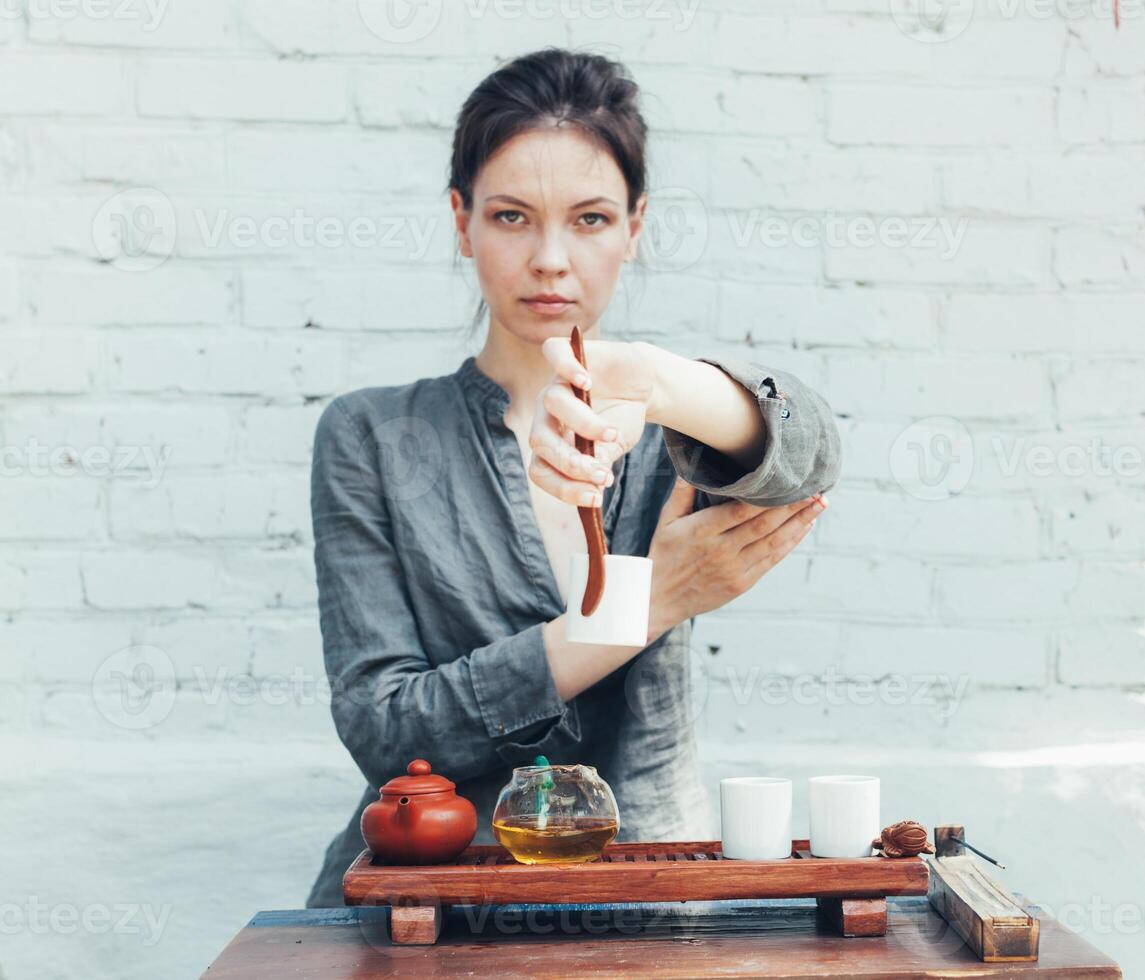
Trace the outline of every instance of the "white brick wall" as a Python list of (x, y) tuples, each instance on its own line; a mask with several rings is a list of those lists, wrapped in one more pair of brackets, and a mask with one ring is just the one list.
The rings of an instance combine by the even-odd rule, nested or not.
[[(394, 37), (372, 0), (139, 0), (118, 4), (0, 3), (0, 514), (0, 752), (6, 760), (0, 972), (5, 977), (195, 977), (256, 909), (301, 906), (327, 840), (346, 821), (361, 782), (329, 723), (316, 615), (308, 508), (309, 447), (317, 415), (337, 392), (451, 371), (468, 352), (459, 337), (478, 298), (467, 262), (456, 272), (445, 185), (452, 122), (468, 90), (501, 59), (547, 44), (585, 46), (628, 62), (645, 92), (659, 254), (622, 284), (607, 329), (692, 355), (728, 351), (796, 372), (827, 395), (844, 434), (845, 473), (814, 536), (750, 592), (696, 624), (697, 716), (711, 792), (724, 774), (862, 769), (884, 777), (884, 817), (959, 822), (1010, 865), (1009, 882), (1057, 911), (1133, 974), (1142, 972), (1145, 738), (1145, 8), (1124, 0), (1119, 31), (1103, 3), (985, 0), (938, 36), (910, 16), (912, 4), (869, 0), (564, 3), (459, 0), (423, 6), (410, 36)], [(159, 932), (37, 929), (31, 902), (68, 913), (136, 902), (164, 924)], [(150, 701), (119, 697), (121, 679), (154, 689)], [(1067, 855), (1051, 872), (1045, 852)]]

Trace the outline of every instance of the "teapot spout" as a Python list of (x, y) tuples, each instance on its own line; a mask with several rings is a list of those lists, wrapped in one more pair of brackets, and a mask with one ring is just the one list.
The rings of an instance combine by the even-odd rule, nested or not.
[(394, 808), (393, 825), (394, 838), (401, 853), (400, 863), (417, 863), (418, 843), (415, 831), (414, 808), (411, 797), (407, 795), (399, 797)]

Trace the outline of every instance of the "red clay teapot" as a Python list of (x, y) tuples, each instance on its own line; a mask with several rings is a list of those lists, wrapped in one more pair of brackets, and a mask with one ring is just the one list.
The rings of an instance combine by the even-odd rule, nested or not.
[(455, 784), (441, 775), (432, 774), (430, 763), (417, 758), (407, 766), (407, 775), (395, 777), (381, 787), (379, 800), (367, 805), (361, 819), (361, 831), (368, 848), (379, 861), (389, 864), (438, 864), (451, 862), (469, 845), (476, 833), (477, 825), (476, 809), (470, 801), (457, 795)]

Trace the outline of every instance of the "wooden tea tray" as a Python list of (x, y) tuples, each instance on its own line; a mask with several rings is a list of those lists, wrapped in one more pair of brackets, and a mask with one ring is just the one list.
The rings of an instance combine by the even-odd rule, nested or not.
[(851, 859), (812, 858), (807, 840), (794, 840), (789, 860), (759, 861), (724, 859), (719, 841), (614, 843), (607, 845), (600, 860), (588, 863), (520, 864), (500, 845), (471, 845), (451, 865), (376, 865), (369, 851), (363, 851), (344, 874), (343, 891), (346, 905), (391, 905), (391, 940), (396, 943), (435, 943), (444, 908), (456, 904), (662, 902), (815, 897), (821, 910), (845, 936), (878, 936), (886, 934), (886, 895), (927, 895), (929, 871), (924, 859), (875, 857)]

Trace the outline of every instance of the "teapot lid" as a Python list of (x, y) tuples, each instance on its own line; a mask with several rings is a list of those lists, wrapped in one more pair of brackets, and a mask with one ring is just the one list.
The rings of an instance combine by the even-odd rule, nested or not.
[(440, 775), (432, 774), (430, 765), (425, 759), (415, 759), (407, 767), (407, 775), (394, 777), (381, 787), (381, 795), (411, 795), (455, 791), (455, 783)]

